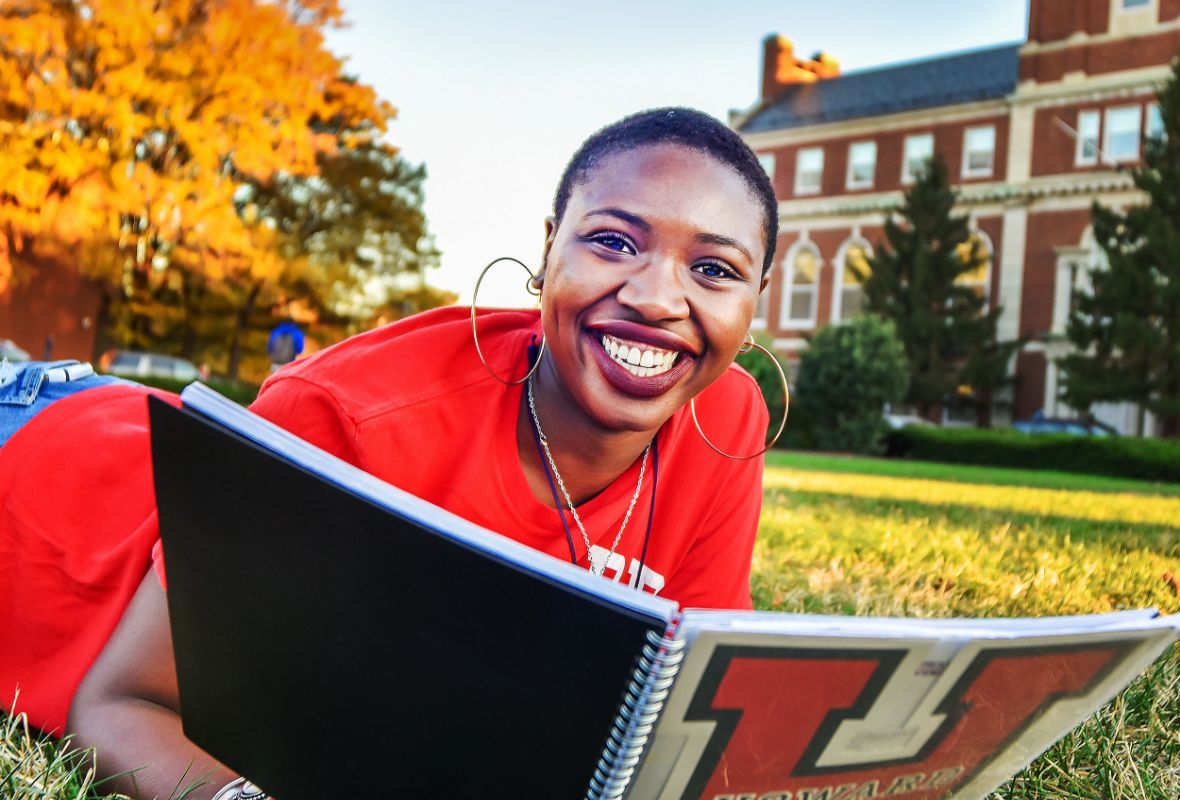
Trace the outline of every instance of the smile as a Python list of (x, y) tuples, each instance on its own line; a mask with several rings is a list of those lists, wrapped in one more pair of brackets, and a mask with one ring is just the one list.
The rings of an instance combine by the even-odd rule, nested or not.
[(674, 350), (667, 350), (632, 342), (628, 343), (608, 334), (603, 334), (601, 338), (602, 347), (613, 361), (629, 371), (634, 375), (641, 378), (661, 375), (668, 372), (676, 362), (679, 352)]

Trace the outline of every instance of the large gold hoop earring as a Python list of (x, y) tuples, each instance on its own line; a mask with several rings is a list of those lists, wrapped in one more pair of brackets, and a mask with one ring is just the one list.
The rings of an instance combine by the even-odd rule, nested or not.
[(739, 353), (746, 353), (754, 349), (758, 350), (768, 357), (774, 365), (782, 383), (784, 395), (784, 412), (778, 428), (773, 437), (764, 448), (752, 454), (736, 456), (725, 452), (713, 444), (704, 433), (698, 419), (695, 407), (695, 397), (690, 402), (690, 410), (693, 421), (699, 435), (712, 450), (725, 457), (735, 460), (748, 460), (762, 455), (772, 447), (780, 437), (785, 427), (790, 403), (789, 387), (785, 373), (777, 358), (768, 349), (753, 341), (752, 336), (739, 348)]
[(543, 332), (539, 350), (532, 368), (520, 380), (505, 380), (495, 373), (487, 362), (479, 344), (476, 322), (476, 301), (481, 283), (488, 270), (496, 264), (502, 261), (511, 261), (522, 267), (529, 276), (525, 286), (526, 291), (531, 295), (540, 297), (540, 285), (538, 279), (522, 261), (513, 257), (499, 257), (488, 263), (478, 276), (473, 293), (470, 308), (470, 313), (474, 345), (478, 356), (484, 366), (495, 379), (506, 385), (518, 385), (528, 380), (536, 372), (545, 349), (546, 341)]

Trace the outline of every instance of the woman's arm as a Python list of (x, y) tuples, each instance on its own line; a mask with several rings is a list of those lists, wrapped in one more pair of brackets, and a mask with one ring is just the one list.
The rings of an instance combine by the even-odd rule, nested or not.
[(125, 793), (138, 800), (165, 799), (182, 795), (187, 787), (200, 784), (200, 788), (183, 796), (192, 800), (207, 800), (237, 776), (196, 746), (183, 735), (179, 713), (178, 690), (165, 594), (154, 572), (149, 570), (104, 649), (82, 681), (71, 703), (66, 732), (72, 735), (75, 746), (96, 748), (98, 775), (113, 778), (109, 790)]

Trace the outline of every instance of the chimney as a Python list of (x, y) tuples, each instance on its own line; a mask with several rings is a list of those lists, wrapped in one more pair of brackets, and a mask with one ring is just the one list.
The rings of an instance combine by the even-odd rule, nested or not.
[(808, 59), (800, 59), (795, 56), (793, 43), (789, 38), (776, 34), (772, 34), (763, 39), (763, 67), (761, 97), (763, 103), (771, 102), (781, 95), (785, 88), (800, 83), (811, 83), (822, 79), (838, 77), (840, 73), (839, 61), (822, 50)]

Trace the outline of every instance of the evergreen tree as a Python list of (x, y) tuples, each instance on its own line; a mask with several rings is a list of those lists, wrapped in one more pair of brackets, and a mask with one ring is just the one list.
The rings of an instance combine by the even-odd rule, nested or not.
[(945, 163), (939, 155), (930, 161), (904, 196), (898, 211), (900, 220), (891, 216), (885, 223), (886, 242), (879, 243), (867, 276), (850, 264), (862, 282), (867, 310), (893, 323), (909, 364), (909, 389), (905, 398), (924, 417), (932, 418), (941, 406), (963, 404), (975, 405), (985, 419), (994, 391), (1012, 381), (1006, 365), (1021, 342), (996, 342), (996, 323), (1002, 310), (998, 307), (988, 310), (986, 297), (962, 281), (989, 259), (978, 239), (972, 237), (966, 217), (952, 215), (957, 196), (950, 186)]
[(1138, 433), (1144, 434), (1145, 411), (1151, 411), (1161, 422), (1163, 437), (1180, 437), (1180, 62), (1174, 61), (1172, 75), (1158, 95), (1164, 137), (1145, 140), (1142, 166), (1131, 171), (1135, 186), (1147, 195), (1147, 204), (1133, 206), (1125, 212), (1094, 205), (1092, 211), (1094, 235), (1109, 264), (1092, 272), (1090, 290), (1077, 291), (1067, 328), (1067, 337), (1077, 351), (1058, 361), (1063, 373), (1063, 398), (1070, 406), (1084, 411), (1094, 403), (1129, 401), (1139, 405)]

